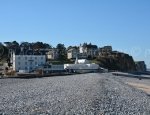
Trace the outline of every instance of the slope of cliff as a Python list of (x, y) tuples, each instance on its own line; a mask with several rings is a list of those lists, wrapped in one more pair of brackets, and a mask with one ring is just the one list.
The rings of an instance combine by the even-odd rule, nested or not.
[(115, 70), (127, 72), (135, 71), (136, 69), (136, 67), (133, 59), (132, 56), (130, 56), (127, 54), (115, 51), (110, 52), (102, 53), (97, 59), (98, 62), (100, 66), (106, 68), (110, 70)]

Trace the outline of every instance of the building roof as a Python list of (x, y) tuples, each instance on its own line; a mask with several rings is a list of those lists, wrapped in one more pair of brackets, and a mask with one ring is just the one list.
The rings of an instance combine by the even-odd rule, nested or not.
[(78, 59), (78, 64), (89, 64), (89, 61), (85, 59)]

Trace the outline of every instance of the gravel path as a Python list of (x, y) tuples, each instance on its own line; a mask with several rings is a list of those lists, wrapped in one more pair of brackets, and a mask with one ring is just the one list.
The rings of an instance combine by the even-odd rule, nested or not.
[(109, 74), (103, 74), (92, 73), (88, 74), (74, 75), (69, 76), (47, 77), (43, 78), (23, 79), (15, 79), (17, 78), (9, 79), (0, 79), (0, 113), (15, 115), (18, 114), (26, 115), (29, 114), (39, 114), (46, 115), (44, 114), (56, 115), (61, 114), (70, 115), (74, 114), (99, 115), (103, 114), (108, 115), (150, 115), (150, 97), (140, 90), (134, 88), (126, 84), (124, 79), (118, 78)]

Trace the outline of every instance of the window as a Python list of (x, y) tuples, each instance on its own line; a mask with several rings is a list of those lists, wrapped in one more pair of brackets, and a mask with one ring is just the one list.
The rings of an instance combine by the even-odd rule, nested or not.
[(37, 57), (34, 58), (37, 59)]
[(20, 59), (20, 57), (17, 58)]
[(40, 58), (43, 59), (43, 57)]
[(35, 62), (35, 65), (37, 65), (37, 62)]
[(27, 65), (27, 62), (25, 62), (25, 65)]
[(27, 57), (25, 57), (25, 60), (27, 60)]
[(18, 65), (20, 65), (20, 62), (18, 62)]

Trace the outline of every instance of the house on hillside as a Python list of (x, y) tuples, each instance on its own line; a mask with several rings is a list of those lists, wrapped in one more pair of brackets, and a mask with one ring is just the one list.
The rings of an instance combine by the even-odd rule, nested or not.
[(91, 43), (89, 44), (86, 43), (82, 44), (84, 45), (80, 44), (79, 49), (79, 53), (82, 54), (86, 55), (88, 58), (92, 58), (96, 57), (98, 53), (98, 49), (97, 45), (92, 45)]
[(109, 53), (112, 53), (112, 46), (105, 46), (100, 48), (99, 47), (98, 54), (100, 56), (105, 55), (109, 55)]
[(68, 47), (67, 54), (67, 58), (70, 59), (75, 59), (79, 53), (79, 48), (77, 47), (70, 47), (69, 49)]
[(47, 59), (50, 60), (54, 60), (58, 59), (59, 55), (58, 53), (58, 49), (54, 48), (50, 49), (49, 50), (46, 54)]

